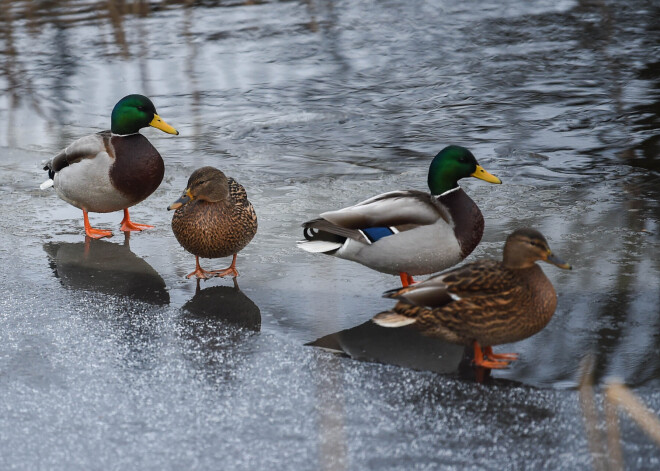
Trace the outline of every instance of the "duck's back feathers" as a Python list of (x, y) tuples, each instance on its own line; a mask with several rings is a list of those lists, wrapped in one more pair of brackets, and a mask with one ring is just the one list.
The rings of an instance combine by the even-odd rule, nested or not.
[(435, 223), (439, 218), (449, 223), (450, 218), (447, 212), (441, 205), (437, 204), (437, 198), (427, 193), (419, 191), (395, 191), (378, 195), (355, 205), (338, 210), (325, 212), (320, 215), (323, 219), (339, 226), (349, 229), (360, 229), (376, 227), (386, 227), (403, 225), (426, 225)]
[[(230, 202), (238, 208), (244, 208), (254, 213), (251, 203), (249, 202), (245, 188), (232, 177), (228, 177), (229, 194)], [(256, 221), (256, 212), (254, 215)]]

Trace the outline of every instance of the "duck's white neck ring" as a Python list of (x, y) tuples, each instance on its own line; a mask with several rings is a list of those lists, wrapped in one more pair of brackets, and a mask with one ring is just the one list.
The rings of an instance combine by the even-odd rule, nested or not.
[(461, 189), (460, 185), (457, 185), (456, 187), (449, 190), (437, 196), (442, 196), (447, 195), (451, 193)]

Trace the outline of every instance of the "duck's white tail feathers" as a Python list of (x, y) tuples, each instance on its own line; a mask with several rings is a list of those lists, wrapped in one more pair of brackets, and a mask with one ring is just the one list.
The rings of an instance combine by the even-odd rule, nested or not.
[(54, 183), (53, 179), (48, 179), (41, 184), (39, 188), (42, 190), (48, 189), (54, 185)]
[(390, 311), (386, 311), (378, 314), (372, 318), (373, 322), (380, 326), (390, 328), (396, 328), (401, 327), (415, 323), (417, 319), (409, 317)]
[(302, 249), (309, 252), (314, 253), (322, 253), (331, 252), (337, 250), (342, 247), (343, 243), (329, 241), (319, 240), (313, 240), (311, 241), (305, 240), (303, 241), (298, 241), (297, 246)]

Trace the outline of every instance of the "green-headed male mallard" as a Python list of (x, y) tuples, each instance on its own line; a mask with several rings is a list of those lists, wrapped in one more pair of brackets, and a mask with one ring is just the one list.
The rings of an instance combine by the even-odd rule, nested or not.
[[(203, 167), (193, 171), (183, 195), (167, 209), (176, 209), (172, 221), (172, 229), (178, 242), (189, 252), (196, 256), (196, 270), (187, 275), (187, 279), (193, 276), (205, 279), (210, 277), (230, 275), (234, 277), (238, 276), (236, 265), (237, 253), (251, 241), (257, 230), (257, 216), (244, 188), (232, 178), (227, 178), (223, 172), (213, 167)], [(200, 267), (199, 258), (215, 258), (226, 257), (233, 254), (233, 259), (230, 267), (220, 270), (206, 271)]]
[(112, 235), (111, 231), (95, 229), (90, 226), (88, 212), (111, 212), (123, 209), (124, 215), (120, 230), (125, 231), (140, 231), (154, 226), (134, 223), (130, 220), (128, 208), (144, 200), (159, 187), (164, 175), (164, 163), (159, 153), (145, 137), (138, 132), (141, 128), (152, 126), (170, 134), (179, 134), (176, 130), (160, 118), (151, 100), (141, 95), (128, 95), (120, 100), (113, 109), (111, 119), (111, 130), (89, 135), (78, 139), (45, 164), (49, 179), (41, 185), (41, 190), (53, 186), (60, 198), (83, 211), (85, 232), (87, 236), (94, 238), (108, 237)]
[(305, 240), (297, 245), (308, 252), (318, 252), (357, 262), (378, 271), (400, 276), (404, 287), (413, 282), (412, 276), (434, 273), (457, 264), (471, 253), (481, 240), (484, 227), (483, 217), (477, 205), (458, 185), (458, 180), (470, 176), (492, 183), (500, 184), (501, 180), (483, 169), (469, 150), (459, 146), (448, 146), (440, 151), (430, 164), (428, 179), (429, 193), (411, 190), (390, 192), (376, 196), (350, 207), (322, 213), (319, 218), (303, 223)]
[(507, 238), (504, 248), (502, 261), (481, 260), (441, 273), (415, 285), (386, 292), (384, 296), (400, 300), (392, 310), (380, 313), (373, 318), (374, 322), (385, 327), (400, 327), (411, 324), (425, 335), (440, 338), (448, 342), (474, 346), (474, 364), (488, 368), (502, 368), (508, 366), (508, 362), (517, 358), (517, 354), (493, 354), (492, 345), (515, 342), (531, 336), (543, 329), (551, 319), (557, 304), (557, 296), (551, 283), (535, 261), (542, 260), (564, 269), (572, 267), (552, 253), (544, 236), (536, 230), (523, 228), (515, 231)]

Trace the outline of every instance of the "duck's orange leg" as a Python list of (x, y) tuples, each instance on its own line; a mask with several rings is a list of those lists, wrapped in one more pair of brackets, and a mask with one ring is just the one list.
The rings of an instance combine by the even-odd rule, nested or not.
[(237, 254), (234, 254), (231, 265), (228, 268), (220, 270), (213, 270), (209, 272), (213, 276), (222, 277), (230, 275), (235, 278), (235, 277), (240, 276), (236, 268), (236, 264)]
[(196, 269), (185, 277), (189, 279), (194, 276), (199, 280), (200, 279), (207, 279), (213, 276), (209, 271), (202, 269), (199, 263), (199, 258), (200, 257), (196, 256)]
[(130, 219), (128, 208), (124, 208), (124, 217), (121, 222), (120, 231), (140, 231), (153, 228), (154, 226), (150, 225), (134, 223)]
[(88, 215), (87, 211), (83, 209), (84, 222), (85, 232), (88, 237), (98, 239), (104, 237), (112, 237), (112, 232), (110, 231), (92, 228), (89, 222)]
[(484, 355), (488, 358), (494, 360), (504, 360), (509, 362), (517, 360), (519, 357), (519, 353), (505, 353), (495, 354), (490, 346), (484, 348)]
[(412, 276), (405, 272), (400, 272), (400, 278), (402, 283), (402, 287), (407, 287), (415, 283), (415, 282)]
[[(507, 367), (509, 363), (508, 361), (499, 361), (494, 359), (492, 360), (485, 359), (484, 354), (478, 342), (474, 340), (473, 344), (474, 352), (474, 359), (473, 361), (476, 366), (479, 367), (494, 369), (502, 369)], [(487, 352), (489, 347), (486, 347)]]

